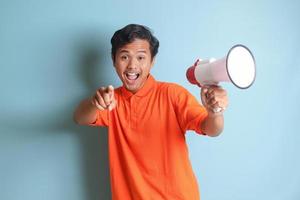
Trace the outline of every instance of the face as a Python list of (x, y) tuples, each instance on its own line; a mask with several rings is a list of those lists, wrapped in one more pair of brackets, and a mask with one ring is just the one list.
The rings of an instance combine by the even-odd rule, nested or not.
[(137, 39), (132, 42), (123, 46), (117, 50), (115, 57), (114, 65), (117, 73), (122, 82), (126, 89), (134, 93), (136, 93), (143, 86), (146, 81), (150, 71), (154, 63), (154, 59), (151, 59), (151, 55), (149, 42), (147, 40)]

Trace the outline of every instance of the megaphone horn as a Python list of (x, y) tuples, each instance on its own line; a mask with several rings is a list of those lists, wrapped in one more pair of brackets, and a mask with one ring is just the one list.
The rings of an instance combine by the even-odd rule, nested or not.
[(251, 51), (244, 45), (239, 44), (232, 47), (228, 52), (226, 56), (220, 59), (216, 59), (212, 58), (208, 60), (197, 60), (194, 65), (189, 68), (186, 73), (187, 78), (191, 84), (196, 84), (201, 87), (205, 85), (216, 85), (220, 82), (232, 82), (236, 86), (241, 89), (245, 89), (250, 87), (253, 83), (255, 79), (256, 75), (256, 65), (254, 57)]

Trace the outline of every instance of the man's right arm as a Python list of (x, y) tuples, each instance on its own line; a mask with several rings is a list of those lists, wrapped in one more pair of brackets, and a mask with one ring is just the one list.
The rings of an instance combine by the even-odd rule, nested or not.
[(93, 97), (83, 100), (76, 109), (73, 116), (74, 121), (78, 124), (83, 125), (88, 125), (95, 122), (97, 118), (98, 110), (104, 110), (106, 109), (111, 110), (115, 108), (116, 106), (116, 101), (114, 95), (114, 90), (113, 86), (109, 86), (107, 87), (102, 87), (96, 91), (96, 92), (93, 96)]
[(90, 98), (82, 100), (79, 105), (76, 109), (73, 116), (74, 121), (78, 124), (83, 125), (87, 125), (96, 121), (97, 117), (98, 109), (93, 103), (92, 105), (92, 99)]

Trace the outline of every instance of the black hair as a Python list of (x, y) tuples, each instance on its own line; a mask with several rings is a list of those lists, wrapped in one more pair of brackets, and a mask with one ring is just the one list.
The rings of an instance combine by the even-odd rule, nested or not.
[(158, 52), (159, 42), (155, 36), (154, 36), (149, 28), (145, 26), (137, 24), (130, 24), (115, 32), (112, 38), (111, 39), (111, 43), (112, 47), (111, 52), (113, 61), (115, 61), (115, 57), (117, 50), (127, 44), (132, 42), (136, 39), (140, 39), (147, 40), (149, 44), (150, 48), (151, 55), (151, 59), (153, 59), (157, 53)]

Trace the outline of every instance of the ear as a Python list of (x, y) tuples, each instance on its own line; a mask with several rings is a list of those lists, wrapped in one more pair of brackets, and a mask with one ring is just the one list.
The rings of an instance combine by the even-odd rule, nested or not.
[(151, 67), (149, 68), (152, 68), (153, 67), (155, 63), (155, 58), (157, 57), (153, 57), (151, 63)]
[(114, 68), (115, 66), (115, 62), (113, 54), (111, 54), (111, 58), (113, 63)]

